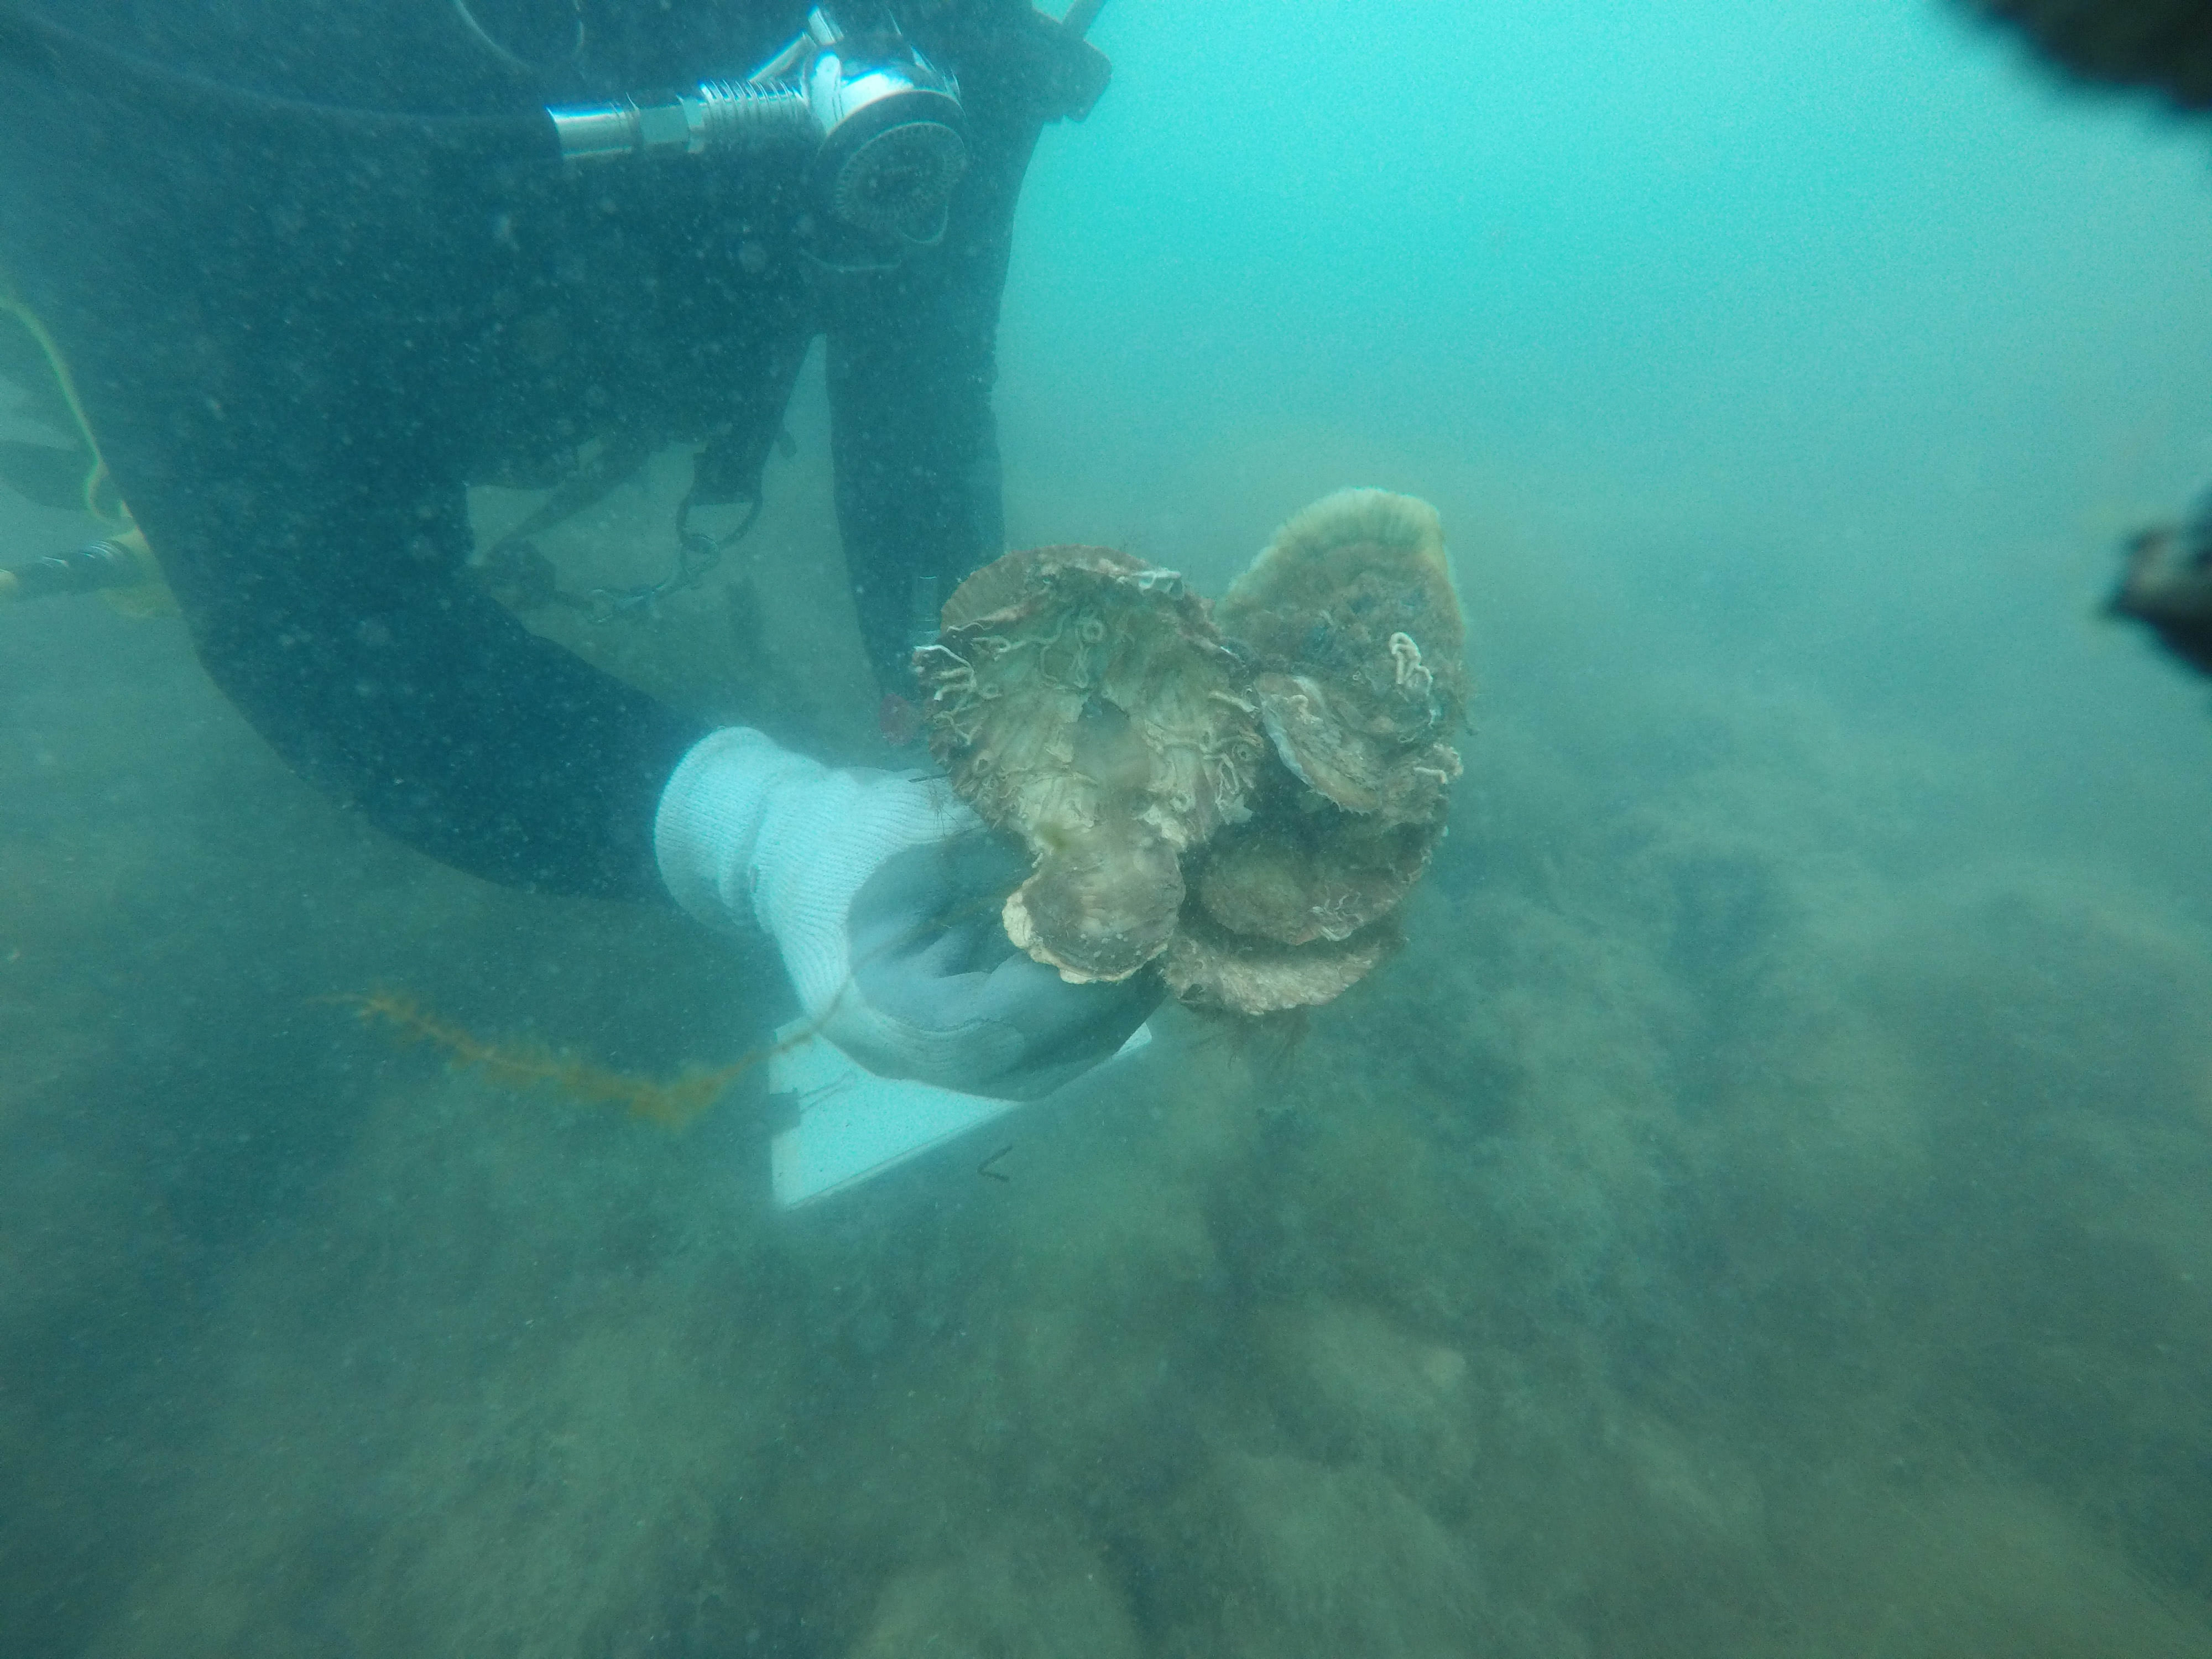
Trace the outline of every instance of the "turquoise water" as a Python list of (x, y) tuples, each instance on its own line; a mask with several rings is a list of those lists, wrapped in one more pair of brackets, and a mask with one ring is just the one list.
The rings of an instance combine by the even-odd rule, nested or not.
[[(1019, 223), (1000, 382), (1012, 540), (1114, 542), (1219, 586), (1297, 506), (1347, 483), (1415, 492), (1443, 510), (1471, 624), (1477, 696), (1453, 823), (1396, 960), (1282, 1043), (1175, 1017), (1127, 1073), (812, 1212), (770, 1211), (763, 1146), (777, 1110), (756, 1073), (683, 1134), (460, 1070), (322, 1000), (394, 986), (471, 1030), (660, 1074), (747, 1053), (787, 1014), (772, 960), (665, 917), (492, 890), (380, 839), (286, 774), (204, 681), (177, 625), (70, 600), (0, 613), (0, 1654), (1376, 1656), (2212, 1655), (2212, 718), (2207, 690), (2095, 614), (2124, 530), (2176, 510), (2212, 473), (2212, 131), (2058, 89), (2006, 44), (1926, 3), (1169, 8), (1112, 0), (1096, 30), (1117, 80), (1087, 125), (1047, 132)], [(750, 556), (645, 629), (562, 636), (623, 674), (710, 713), (763, 706), (826, 748), (865, 750), (875, 720), (827, 528), (826, 416), (811, 370)], [(545, 541), (576, 583), (657, 568), (677, 468)], [(68, 545), (82, 525), (6, 501), (6, 548)]]

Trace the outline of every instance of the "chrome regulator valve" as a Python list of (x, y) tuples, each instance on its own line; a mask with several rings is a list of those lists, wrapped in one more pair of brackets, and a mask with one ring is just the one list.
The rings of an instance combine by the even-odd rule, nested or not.
[(691, 88), (635, 95), (607, 103), (548, 108), (563, 160), (572, 163), (639, 155), (757, 154), (783, 148), (812, 151), (805, 165), (811, 191), (821, 209), (842, 223), (873, 235), (928, 243), (941, 234), (951, 195), (969, 160), (957, 79), (927, 59), (883, 14), (884, 27), (866, 32), (843, 30), (826, 8), (816, 8), (800, 34), (744, 80), (703, 80)]

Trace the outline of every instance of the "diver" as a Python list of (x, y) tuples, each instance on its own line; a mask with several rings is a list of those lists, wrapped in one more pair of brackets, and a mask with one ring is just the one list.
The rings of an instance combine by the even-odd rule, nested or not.
[(683, 544), (711, 557), (704, 508), (757, 507), (764, 464), (809, 342), (825, 337), (838, 520), (866, 647), (885, 690), (906, 686), (915, 619), (1002, 544), (991, 393), (996, 325), (1020, 182), (1042, 125), (1086, 111), (1106, 73), (1080, 27), (1012, 0), (0, 0), (0, 277), (55, 343), (103, 462), (179, 601), (207, 672), (292, 768), (397, 837), (478, 877), (550, 892), (674, 902), (714, 927), (766, 933), (815, 1027), (872, 1071), (1007, 1098), (1036, 1096), (1112, 1054), (1151, 1012), (1157, 982), (1075, 986), (1012, 948), (1000, 927), (977, 823), (941, 781), (830, 766), (744, 726), (708, 731), (526, 630), (473, 564), (465, 490), (474, 483), (562, 483), (597, 465), (604, 479), (670, 443), (697, 446)]

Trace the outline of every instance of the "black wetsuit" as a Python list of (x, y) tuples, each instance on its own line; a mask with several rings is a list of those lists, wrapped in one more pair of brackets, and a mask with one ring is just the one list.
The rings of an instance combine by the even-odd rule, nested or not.
[(827, 235), (791, 166), (691, 156), (562, 169), (542, 108), (748, 71), (799, 30), (805, 7), (757, 0), (584, 0), (582, 52), (557, 70), (526, 74), (473, 39), (449, 0), (37, 0), (74, 40), (29, 21), (27, 0), (0, 0), (0, 265), (63, 346), (111, 468), (181, 601), (207, 670), (293, 766), (438, 859), (493, 878), (582, 894), (653, 893), (649, 828), (658, 791), (697, 727), (527, 632), (470, 573), (465, 486), (539, 467), (596, 436), (714, 441), (699, 481), (708, 495), (752, 489), (808, 340), (826, 333), (839, 520), (870, 657), (889, 676), (903, 658), (916, 576), (957, 576), (1001, 545), (991, 386), (995, 326), (1018, 184), (1041, 123), (1058, 113), (1048, 20), (1007, 0), (921, 0), (899, 10), (910, 37), (961, 78), (970, 154), (941, 244), (896, 260)]

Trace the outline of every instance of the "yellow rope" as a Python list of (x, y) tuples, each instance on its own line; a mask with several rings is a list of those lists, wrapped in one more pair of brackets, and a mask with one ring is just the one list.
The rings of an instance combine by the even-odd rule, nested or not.
[(811, 1036), (811, 1030), (788, 1040), (761, 1046), (719, 1069), (690, 1066), (670, 1079), (621, 1072), (529, 1040), (487, 1040), (432, 1012), (403, 991), (380, 989), (368, 993), (314, 999), (349, 1008), (364, 1023), (380, 1023), (405, 1040), (423, 1043), (443, 1053), (453, 1065), (472, 1069), (496, 1085), (518, 1091), (543, 1086), (585, 1104), (617, 1106), (665, 1128), (681, 1130), (699, 1117), (735, 1081), (758, 1064)]
[(112, 482), (63, 352), (38, 316), (15, 295), (11, 283), (0, 273), (0, 310), (16, 319), (40, 347), (77, 429), (77, 434), (90, 460), (82, 488), (84, 510), (112, 532), (135, 527), (128, 509), (117, 495), (112, 510), (102, 504), (112, 493)]

